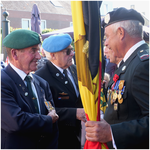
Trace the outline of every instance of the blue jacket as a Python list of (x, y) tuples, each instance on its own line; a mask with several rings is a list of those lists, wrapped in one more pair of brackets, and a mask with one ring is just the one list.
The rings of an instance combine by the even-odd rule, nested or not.
[(33, 104), (30, 96), (25, 94), (28, 90), (24, 83), (18, 74), (12, 69), (10, 65), (7, 66), (7, 67), (1, 70), (1, 148), (10, 149), (8, 148), (18, 149), (22, 149), (49, 148), (53, 148), (51, 149), (57, 148), (58, 138), (58, 129), (57, 122), (53, 124), (52, 122), (52, 118), (49, 116), (47, 116), (48, 112), (44, 103), (44, 97), (54, 105), (51, 92), (48, 83), (37, 75), (33, 74), (33, 81), (36, 88), (39, 100), (41, 112), (41, 114), (39, 114), (35, 113), (34, 106)]

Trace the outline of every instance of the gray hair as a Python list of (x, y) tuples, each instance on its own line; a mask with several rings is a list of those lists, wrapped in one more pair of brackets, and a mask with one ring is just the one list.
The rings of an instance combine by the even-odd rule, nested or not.
[(48, 60), (49, 60), (53, 59), (51, 57), (50, 52), (48, 52), (44, 50), (45, 55)]
[(120, 27), (124, 28), (129, 35), (134, 38), (138, 38), (137, 37), (143, 38), (143, 27), (141, 23), (141, 22), (134, 20), (124, 20), (126, 21), (122, 21), (112, 24), (112, 27), (114, 30), (115, 33), (119, 27)]

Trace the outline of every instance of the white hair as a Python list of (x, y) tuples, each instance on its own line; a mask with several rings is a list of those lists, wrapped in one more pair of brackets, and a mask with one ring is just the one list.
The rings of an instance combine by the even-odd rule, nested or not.
[(49, 60), (53, 59), (51, 57), (50, 52), (48, 52), (44, 50), (45, 55), (48, 60)]
[(115, 33), (119, 27), (125, 28), (123, 29), (133, 38), (137, 38), (138, 37), (143, 38), (143, 27), (141, 23), (141, 22), (134, 20), (124, 20), (126, 21), (122, 21), (112, 24), (112, 27), (114, 30)]

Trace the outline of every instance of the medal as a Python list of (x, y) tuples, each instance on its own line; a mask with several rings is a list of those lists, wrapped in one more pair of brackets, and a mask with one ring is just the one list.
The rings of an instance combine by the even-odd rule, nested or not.
[(113, 103), (113, 99), (112, 98), (110, 102), (112, 106)]
[(122, 91), (119, 91), (118, 98), (119, 101), (122, 97), (121, 92)]
[(114, 103), (114, 110), (117, 111), (118, 109), (118, 103)]
[(114, 91), (112, 91), (111, 94), (110, 99), (111, 97), (111, 101), (110, 101), (112, 106), (113, 102), (113, 97)]
[(113, 102), (115, 102), (116, 101), (118, 96), (117, 93), (119, 82), (120, 81), (117, 81), (114, 87)]
[(113, 95), (113, 98), (114, 102), (115, 102), (117, 98), (117, 94), (116, 91)]
[(112, 90), (108, 89), (107, 94), (107, 101), (109, 101), (109, 99), (111, 91)]
[(123, 98), (119, 99), (118, 100), (119, 104), (122, 104), (123, 100)]
[(124, 89), (124, 80), (120, 80), (119, 87), (118, 101), (119, 104), (122, 104), (123, 102), (122, 94), (124, 94), (120, 92)]

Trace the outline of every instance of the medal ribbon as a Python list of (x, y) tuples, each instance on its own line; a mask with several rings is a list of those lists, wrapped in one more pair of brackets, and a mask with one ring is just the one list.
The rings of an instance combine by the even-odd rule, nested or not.
[(119, 91), (122, 91), (122, 93), (121, 93), (122, 95), (125, 87), (124, 84), (124, 80), (120, 80), (119, 87)]
[(119, 77), (116, 73), (113, 78), (114, 84), (113, 82), (112, 89), (113, 90), (116, 83), (119, 78)]

